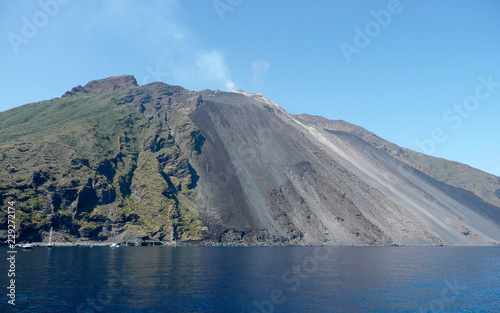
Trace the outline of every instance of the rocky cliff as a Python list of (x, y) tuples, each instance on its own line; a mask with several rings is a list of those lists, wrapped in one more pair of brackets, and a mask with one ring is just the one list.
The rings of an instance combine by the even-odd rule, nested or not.
[[(144, 240), (169, 241), (210, 241), (239, 244), (444, 245), (491, 245), (500, 243), (499, 178), (458, 163), (430, 157), (396, 146), (355, 125), (307, 115), (292, 116), (262, 95), (241, 92), (189, 91), (181, 87), (157, 82), (139, 87), (133, 77), (125, 75), (96, 81), (74, 88), (59, 99), (34, 103), (0, 113), (0, 204), (14, 199), (18, 205), (19, 239), (29, 241), (44, 241), (52, 226), (58, 240), (71, 241), (75, 239), (139, 241)], [(6, 214), (2, 211), (1, 222), (6, 226)]]

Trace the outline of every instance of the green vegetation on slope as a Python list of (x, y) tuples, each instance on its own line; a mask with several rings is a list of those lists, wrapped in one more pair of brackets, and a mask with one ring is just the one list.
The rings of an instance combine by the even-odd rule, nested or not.
[[(105, 239), (127, 230), (132, 238), (166, 240), (173, 238), (196, 239), (200, 237), (200, 222), (194, 210), (186, 203), (178, 198), (178, 193), (192, 200), (196, 195), (194, 190), (196, 175), (170, 135), (170, 129), (153, 124), (120, 100), (128, 95), (127, 89), (94, 96), (73, 96), (30, 104), (0, 113), (0, 205), (14, 199), (17, 203), (20, 240), (41, 240), (41, 234), (51, 228), (69, 237), (86, 237), (92, 239)], [(2, 212), (0, 222), (5, 226), (6, 214)]]
[(471, 167), (467, 165), (445, 159), (433, 157), (407, 149), (403, 149), (405, 153), (398, 156), (400, 160), (434, 178), (449, 185), (471, 191), (472, 192), (486, 201), (492, 204), (500, 207), (500, 198), (497, 194), (500, 190), (500, 178)]

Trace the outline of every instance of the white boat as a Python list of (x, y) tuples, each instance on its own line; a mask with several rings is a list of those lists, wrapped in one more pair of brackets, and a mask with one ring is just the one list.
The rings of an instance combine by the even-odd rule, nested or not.
[(33, 246), (29, 243), (22, 245), (22, 249), (33, 249)]
[(114, 243), (109, 246), (112, 248), (118, 248), (119, 246), (119, 244)]

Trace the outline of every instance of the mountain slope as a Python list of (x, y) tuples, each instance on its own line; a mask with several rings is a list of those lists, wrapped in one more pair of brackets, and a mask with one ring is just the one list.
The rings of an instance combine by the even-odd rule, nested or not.
[(295, 117), (306, 123), (311, 123), (318, 127), (330, 130), (347, 132), (355, 135), (387, 153), (402, 162), (413, 167), (438, 180), (447, 184), (470, 191), (482, 198), (486, 201), (496, 206), (500, 206), (500, 178), (484, 172), (464, 164), (439, 158), (429, 156), (406, 148), (402, 148), (379, 137), (361, 127), (339, 120), (329, 120), (322, 117), (302, 114)]
[(0, 114), (0, 203), (13, 199), (18, 202), (22, 228), (19, 236), (25, 240), (43, 240), (52, 225), (62, 240), (76, 238), (130, 240), (200, 240), (252, 244), (400, 244), (487, 245), (500, 243), (500, 207), (494, 191), (500, 189), (499, 178), (451, 161), (437, 159), (398, 147), (352, 124), (306, 115), (292, 116), (262, 95), (205, 90), (199, 93), (160, 83), (138, 86), (132, 76), (125, 75), (91, 82), (83, 87), (76, 87), (59, 99), (30, 104)]
[[(120, 234), (125, 238), (132, 232), (134, 238), (155, 239), (170, 239), (180, 233), (187, 239), (200, 238), (200, 228), (194, 209), (179, 198), (180, 194), (189, 200), (196, 196), (192, 186), (193, 179), (186, 160), (169, 134), (168, 126), (151, 123), (141, 114), (136, 112), (125, 102), (130, 88), (137, 86), (133, 83), (116, 91), (88, 96), (70, 96), (27, 105), (0, 114), (0, 203), (12, 198), (19, 204), (17, 220), (21, 227), (19, 234), (21, 239), (41, 240), (52, 225), (61, 236), (60, 241), (75, 237), (103, 239)], [(161, 163), (171, 171), (162, 174), (157, 156), (163, 153), (170, 156), (169, 160)], [(174, 184), (185, 188), (178, 194)], [(3, 223), (7, 216), (2, 215)]]

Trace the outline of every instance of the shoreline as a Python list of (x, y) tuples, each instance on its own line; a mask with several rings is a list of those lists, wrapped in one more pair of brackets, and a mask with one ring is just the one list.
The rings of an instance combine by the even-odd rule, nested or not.
[[(395, 244), (391, 245), (349, 245), (327, 244), (293, 244), (281, 243), (279, 244), (266, 242), (258, 243), (228, 242), (204, 241), (186, 241), (182, 242), (166, 241), (152, 241), (130, 242), (108, 241), (76, 241), (74, 242), (53, 242), (51, 247), (92, 247), (109, 246), (115, 243), (121, 247), (125, 246), (130, 247), (160, 246), (171, 247), (317, 247), (321, 246), (342, 247), (491, 247), (500, 246), (499, 244), (485, 245), (405, 245), (399, 245)], [(29, 243), (34, 247), (48, 247), (48, 242), (33, 242)], [(21, 248), (26, 243), (17, 243), (14, 248)], [(7, 245), (0, 245), (1, 246), (9, 246)]]

